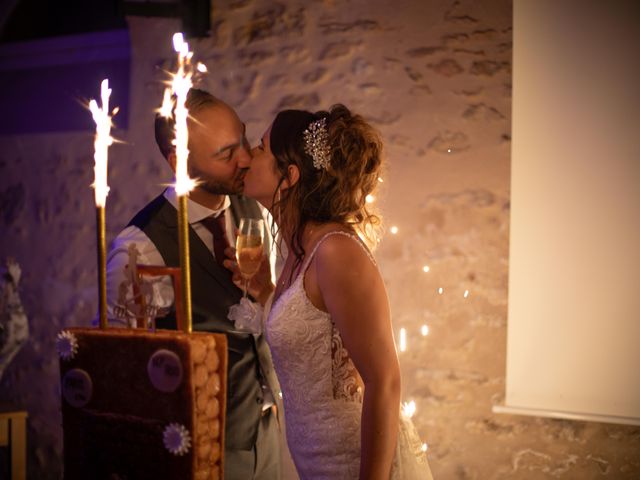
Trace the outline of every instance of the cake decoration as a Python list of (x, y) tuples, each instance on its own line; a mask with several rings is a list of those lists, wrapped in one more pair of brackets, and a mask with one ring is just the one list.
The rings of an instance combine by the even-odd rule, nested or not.
[(59, 355), (61, 359), (65, 360), (69, 360), (74, 358), (78, 351), (78, 342), (76, 336), (71, 332), (65, 330), (59, 333), (58, 333), (56, 341), (56, 348)]
[(175, 423), (170, 423), (165, 429), (163, 433), (163, 441), (165, 448), (175, 455), (183, 455), (188, 452), (191, 447), (191, 437), (188, 430), (183, 425)]
[(177, 354), (169, 350), (163, 349), (159, 349), (152, 354), (147, 365), (147, 372), (150, 380), (154, 387), (161, 392), (170, 393), (175, 391), (181, 383), (183, 378), (183, 369), (180, 359)]
[(67, 371), (62, 380), (62, 391), (63, 397), (68, 404), (76, 408), (84, 407), (91, 400), (93, 389), (93, 383), (89, 374), (84, 370), (76, 368)]
[[(153, 328), (156, 318), (162, 317), (169, 313), (173, 298), (173, 291), (164, 291), (168, 288), (162, 284), (164, 276), (160, 271), (155, 275), (151, 272), (147, 272), (147, 266), (137, 264), (140, 254), (135, 243), (128, 246), (128, 262), (124, 267), (122, 276), (123, 280), (118, 287), (118, 297), (113, 309), (114, 318), (109, 320), (131, 327), (144, 328)], [(151, 270), (166, 270), (165, 274), (169, 274), (172, 268), (151, 267)]]
[(78, 354), (71, 360), (60, 359), (65, 480), (103, 479), (106, 472), (117, 474), (118, 478), (178, 480), (222, 480), (224, 476), (225, 415), (226, 411), (228, 350), (225, 334), (202, 332), (187, 333), (160, 329), (153, 331), (136, 328), (97, 328), (71, 327), (66, 329), (75, 335), (80, 346)]

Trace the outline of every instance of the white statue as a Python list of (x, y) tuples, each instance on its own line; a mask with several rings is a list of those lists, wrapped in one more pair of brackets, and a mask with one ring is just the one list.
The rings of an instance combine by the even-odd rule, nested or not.
[(21, 274), (21, 269), (14, 259), (8, 258), (6, 262), (6, 269), (2, 269), (0, 281), (0, 379), (1, 379), (5, 369), (26, 341), (29, 333), (28, 321), (20, 300), (18, 292), (18, 285)]

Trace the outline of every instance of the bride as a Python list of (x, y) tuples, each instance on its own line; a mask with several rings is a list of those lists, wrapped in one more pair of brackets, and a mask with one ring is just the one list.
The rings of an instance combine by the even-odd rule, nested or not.
[(245, 178), (244, 195), (256, 199), (271, 212), (288, 253), (271, 302), (271, 309), (264, 327), (282, 389), (289, 449), (301, 479), (431, 479), (431, 474), (414, 427), (400, 412), (400, 373), (393, 335), (387, 294), (377, 265), (367, 245), (376, 245), (375, 231), (380, 219), (367, 210), (366, 197), (376, 188), (381, 167), (381, 142), (376, 132), (361, 116), (352, 114), (346, 107), (337, 104), (330, 112), (282, 111), (277, 115), (258, 146), (252, 150), (253, 160)]

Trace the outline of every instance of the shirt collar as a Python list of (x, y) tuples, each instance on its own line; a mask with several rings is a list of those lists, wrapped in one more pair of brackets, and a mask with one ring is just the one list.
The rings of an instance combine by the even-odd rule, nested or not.
[[(214, 210), (199, 204), (187, 197), (187, 212), (189, 224), (197, 223), (210, 216), (216, 217), (230, 206), (231, 202), (229, 196), (225, 194), (222, 206), (218, 209)], [(177, 196), (173, 187), (168, 187), (163, 194), (166, 200), (178, 210), (178, 205)]]

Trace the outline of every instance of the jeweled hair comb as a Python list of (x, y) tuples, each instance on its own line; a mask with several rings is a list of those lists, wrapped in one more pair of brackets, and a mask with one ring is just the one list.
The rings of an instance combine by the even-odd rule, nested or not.
[(326, 117), (312, 122), (303, 133), (305, 143), (304, 148), (305, 153), (309, 155), (313, 160), (313, 164), (316, 169), (327, 169), (330, 163), (331, 155), (331, 151), (328, 142), (328, 135), (326, 127)]

